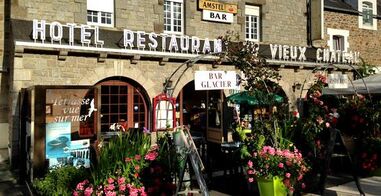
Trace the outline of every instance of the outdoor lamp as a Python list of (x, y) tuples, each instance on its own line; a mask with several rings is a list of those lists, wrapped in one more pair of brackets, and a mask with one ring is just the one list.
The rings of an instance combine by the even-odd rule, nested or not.
[(297, 82), (293, 84), (292, 87), (293, 92), (295, 92), (295, 90), (300, 90), (301, 88), (301, 84), (298, 82)]

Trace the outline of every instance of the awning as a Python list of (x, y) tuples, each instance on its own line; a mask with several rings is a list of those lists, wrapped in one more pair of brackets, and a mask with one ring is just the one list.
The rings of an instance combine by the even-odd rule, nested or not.
[(253, 91), (244, 91), (237, 93), (234, 94), (227, 97), (227, 100), (237, 104), (246, 104), (254, 106), (263, 105), (269, 105), (275, 103), (279, 103), (283, 102), (283, 97), (276, 94), (263, 92), (264, 91), (255, 90)]
[(347, 84), (350, 86), (347, 88), (324, 88), (323, 90), (323, 94), (343, 95), (350, 94), (357, 94), (355, 93), (364, 94), (368, 94), (368, 92), (371, 94), (380, 94), (381, 92), (381, 74), (376, 74), (365, 78), (356, 80), (351, 83)]

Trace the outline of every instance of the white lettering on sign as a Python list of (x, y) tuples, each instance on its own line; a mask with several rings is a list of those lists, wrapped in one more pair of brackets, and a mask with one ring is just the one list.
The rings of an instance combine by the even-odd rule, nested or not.
[(199, 90), (228, 89), (239, 89), (239, 86), (237, 80), (236, 72), (234, 71), (196, 71), (195, 74), (195, 90)]
[(354, 64), (359, 62), (360, 58), (360, 53), (358, 52), (351, 52), (353, 51), (347, 52), (338, 50), (336, 51), (331, 51), (328, 49), (322, 49), (318, 48), (316, 52), (316, 59), (318, 62), (333, 63), (347, 63)]
[(203, 20), (219, 22), (228, 23), (233, 23), (234, 19), (234, 15), (232, 13), (220, 12), (207, 10), (203, 10)]
[[(318, 48), (316, 51), (316, 62), (333, 63), (346, 63), (355, 64), (359, 62), (360, 56), (359, 52), (355, 52), (349, 51), (351, 52), (339, 51), (332, 51), (328, 49), (324, 49)], [(299, 46), (292, 46), (284, 45), (270, 44), (270, 50), (272, 59), (275, 60), (275, 59), (287, 61), (288, 60), (306, 61), (307, 60), (306, 56), (306, 52), (307, 48)]]
[[(202, 50), (203, 53), (218, 53), (222, 52), (222, 41), (219, 39), (215, 39), (211, 41), (207, 38), (202, 44), (200, 38), (194, 36), (190, 37), (181, 35), (182, 36), (174, 35), (160, 34), (161, 38), (158, 38), (158, 35), (152, 32), (148, 34), (143, 31), (134, 32), (125, 28), (123, 31), (123, 45), (124, 49), (134, 49), (143, 50), (147, 49), (156, 51), (158, 45), (158, 39), (162, 39), (161, 40), (161, 48), (162, 52), (178, 52), (187, 53), (189, 52), (198, 54)], [(89, 47), (92, 45), (103, 47), (104, 41), (100, 39), (100, 31), (98, 26), (93, 27), (89, 25), (78, 25), (74, 23), (68, 23), (64, 25), (58, 22), (47, 23), (45, 20), (40, 20), (33, 19), (33, 33), (32, 37), (35, 42), (40, 41), (44, 44), (46, 37), (46, 25), (50, 26), (50, 31), (49, 35), (51, 39), (51, 43), (58, 42), (60, 45), (63, 38), (63, 27), (68, 28), (68, 45), (73, 46), (75, 45), (74, 38), (76, 29), (80, 29), (80, 45)], [(213, 42), (213, 46), (212, 48), (211, 42)], [(168, 39), (170, 43), (167, 43)]]
[(306, 51), (306, 47), (282, 45), (276, 45), (270, 44), (270, 48), (272, 59), (276, 59), (275, 58), (278, 53), (278, 59), (281, 60), (294, 60), (305, 61), (306, 59), (305, 53)]
[[(57, 99), (54, 99), (53, 102), (52, 106), (54, 107), (56, 106), (62, 109), (62, 115), (56, 116), (54, 118), (54, 122), (64, 122), (73, 121), (71, 122), (78, 121), (86, 121), (88, 117), (89, 118), (90, 118), (93, 112), (98, 110), (95, 107), (94, 103), (94, 99), (86, 98), (61, 98)], [(88, 112), (87, 114), (80, 114), (81, 108), (84, 105), (89, 105)]]

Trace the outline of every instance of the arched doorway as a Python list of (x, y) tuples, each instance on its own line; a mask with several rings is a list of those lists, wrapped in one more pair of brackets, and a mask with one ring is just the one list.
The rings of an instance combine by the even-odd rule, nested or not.
[(223, 142), (224, 139), (226, 139), (226, 129), (225, 115), (229, 113), (225, 111), (227, 107), (224, 101), (225, 98), (223, 90), (195, 90), (195, 84), (193, 80), (183, 87), (178, 96), (176, 103), (178, 103), (177, 110), (180, 115), (179, 124), (182, 125), (190, 125), (190, 131), (196, 135), (200, 134), (205, 137), (209, 141), (219, 143)]
[(100, 120), (100, 128), (102, 133), (110, 131), (110, 128), (114, 128), (115, 123), (121, 124), (124, 129), (135, 128), (142, 128), (144, 127), (149, 128), (150, 121), (149, 114), (150, 103), (146, 92), (142, 86), (136, 82), (127, 78), (117, 77), (113, 77), (104, 80), (96, 84), (99, 92)]

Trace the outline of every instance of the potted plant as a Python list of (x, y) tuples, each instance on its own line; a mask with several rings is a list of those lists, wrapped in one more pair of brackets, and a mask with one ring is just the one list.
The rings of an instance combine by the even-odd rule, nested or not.
[(302, 181), (303, 177), (308, 170), (308, 166), (303, 159), (302, 154), (295, 148), (292, 150), (286, 149), (274, 148), (270, 146), (265, 146), (259, 150), (253, 152), (249, 158), (247, 163), (247, 167), (248, 181), (253, 183), (257, 180), (260, 195), (272, 196), (287, 195), (287, 192), (293, 192), (298, 185), (302, 188), (306, 187)]

